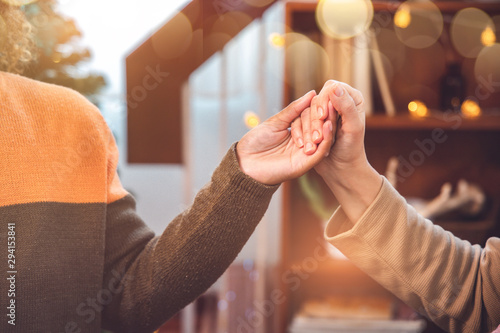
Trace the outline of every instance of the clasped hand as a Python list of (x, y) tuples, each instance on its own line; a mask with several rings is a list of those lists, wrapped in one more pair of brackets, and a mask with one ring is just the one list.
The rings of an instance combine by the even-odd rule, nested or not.
[(313, 90), (292, 103), (280, 112), (247, 133), (237, 144), (237, 155), (239, 164), (242, 171), (259, 182), (269, 185), (279, 184), (284, 181), (299, 177), (314, 167), (322, 176), (348, 169), (361, 163), (367, 163), (363, 144), (365, 123), (364, 101), (360, 92), (346, 84), (332, 80), (327, 81), (318, 96)]

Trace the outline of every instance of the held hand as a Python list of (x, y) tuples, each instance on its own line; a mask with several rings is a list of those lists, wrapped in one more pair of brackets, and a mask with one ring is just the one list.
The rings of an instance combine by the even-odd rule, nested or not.
[(333, 134), (333, 124), (329, 121), (323, 122), (322, 131), (326, 134), (314, 154), (306, 155), (301, 148), (294, 144), (289, 129), (293, 120), (297, 119), (303, 111), (309, 108), (312, 99), (315, 95), (313, 90), (301, 98), (295, 101), (279, 113), (264, 122), (246, 134), (237, 145), (237, 156), (241, 170), (248, 175), (263, 184), (272, 185), (278, 184), (284, 181), (299, 177), (319, 163), (330, 150)]
[[(348, 218), (355, 224), (373, 201), (380, 189), (382, 182), (382, 178), (370, 165), (366, 157), (364, 146), (365, 115), (363, 98), (360, 92), (345, 84), (333, 81), (327, 83), (322, 91), (328, 98), (332, 105), (329, 109), (329, 117), (335, 116), (332, 107), (340, 116), (337, 128), (336, 139), (329, 156), (316, 166), (316, 170), (323, 178), (339, 202)], [(321, 118), (318, 112), (315, 116), (311, 109), (310, 115), (303, 113), (299, 121), (294, 122), (293, 134), (300, 133), (299, 122), (305, 128), (309, 122), (310, 128), (315, 128), (314, 122)], [(328, 105), (328, 101), (317, 98), (318, 103), (322, 103)], [(322, 133), (325, 137), (329, 135), (326, 131)]]
[(337, 81), (330, 80), (326, 82), (319, 95), (314, 97), (311, 103), (311, 109), (309, 113), (302, 115), (302, 121), (296, 121), (292, 127), (292, 134), (294, 141), (298, 147), (304, 147), (304, 152), (309, 155), (315, 152), (317, 146), (323, 139), (324, 133), (322, 127), (325, 120), (330, 120), (333, 124), (335, 128), (337, 124), (338, 114), (334, 108), (329, 96), (330, 91)]
[(340, 172), (351, 169), (358, 166), (368, 164), (364, 147), (365, 119), (365, 106), (363, 97), (359, 91), (346, 84), (338, 82), (327, 83), (325, 92), (339, 116), (339, 121), (336, 139), (329, 158), (324, 160), (318, 167), (317, 170), (320, 174), (334, 170)]
[[(366, 157), (364, 149), (364, 134), (365, 124), (364, 101), (361, 93), (357, 90), (344, 83), (330, 80), (326, 83), (318, 96), (313, 99), (310, 112), (303, 112), (299, 121), (295, 121), (292, 125), (292, 132), (295, 142), (299, 142), (302, 139), (306, 144), (310, 140), (315, 143), (320, 142), (326, 134), (323, 129), (322, 123), (326, 118), (336, 124), (338, 120), (335, 142), (329, 157), (316, 167), (317, 172), (325, 172), (327, 168), (331, 174), (333, 169), (338, 171), (351, 167), (355, 164), (366, 162)], [(313, 140), (316, 135), (310, 133), (320, 132), (320, 139)], [(306, 155), (310, 153), (306, 148), (305, 151)], [(313, 110), (326, 110), (324, 111), (315, 111)]]

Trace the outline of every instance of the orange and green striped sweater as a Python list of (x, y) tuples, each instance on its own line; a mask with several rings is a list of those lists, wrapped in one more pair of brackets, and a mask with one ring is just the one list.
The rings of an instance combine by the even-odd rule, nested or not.
[(238, 166), (234, 145), (228, 152), (208, 183), (198, 194), (191, 207), (170, 222), (161, 236), (155, 236), (135, 212), (135, 201), (122, 187), (116, 172), (118, 153), (113, 137), (99, 111), (83, 97), (71, 90), (0, 72), (0, 275), (0, 332), (99, 332), (103, 329), (119, 332), (151, 332), (212, 285), (234, 259), (262, 217), (276, 188), (258, 183), (241, 172)]

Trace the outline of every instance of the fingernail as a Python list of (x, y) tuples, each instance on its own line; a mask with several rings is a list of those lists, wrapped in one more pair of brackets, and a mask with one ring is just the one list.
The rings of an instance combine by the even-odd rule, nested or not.
[(343, 96), (344, 93), (343, 89), (339, 86), (337, 86), (335, 90), (335, 94), (338, 98), (339, 97)]
[(318, 107), (318, 111), (320, 118), (323, 117), (324, 113), (324, 111), (322, 107)]
[(329, 150), (325, 155), (325, 157), (328, 157), (330, 153)]
[(332, 122), (330, 122), (329, 127), (330, 132), (333, 131), (333, 126)]
[(319, 132), (318, 131), (314, 131), (313, 136), (313, 140), (316, 141), (320, 136)]
[(303, 139), (301, 138), (299, 138), (298, 141), (299, 147), (303, 147), (304, 145)]
[(311, 151), (313, 149), (313, 145), (311, 143), (307, 143), (305, 149), (306, 152)]

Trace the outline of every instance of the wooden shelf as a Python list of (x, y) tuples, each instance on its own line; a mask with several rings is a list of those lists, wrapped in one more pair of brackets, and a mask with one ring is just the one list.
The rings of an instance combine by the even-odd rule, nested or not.
[[(500, 6), (497, 2), (489, 1), (432, 1), (442, 12), (455, 12), (464, 8), (473, 7), (488, 11), (498, 11)], [(300, 1), (291, 0), (286, 3), (286, 6), (294, 11), (314, 11), (319, 1)], [(373, 1), (373, 6), (375, 11), (387, 10), (394, 13), (402, 2)]]
[(390, 117), (385, 115), (377, 115), (367, 116), (366, 123), (367, 130), (432, 130), (436, 128), (440, 128), (444, 130), (451, 130), (462, 131), (467, 130), (496, 131), (500, 130), (500, 116), (486, 115), (473, 119), (462, 118), (459, 114), (439, 114), (437, 113), (432, 116), (424, 118), (417, 118), (406, 115), (398, 115), (394, 117)]
[[(434, 52), (417, 49), (408, 50), (403, 46), (407, 52), (401, 55), (404, 59), (394, 71), (389, 83), (397, 113), (396, 117), (390, 117), (381, 111), (384, 107), (376, 81), (372, 81), (372, 92), (374, 114), (366, 118), (366, 134), (365, 141), (366, 153), (371, 165), (381, 174), (386, 171), (388, 159), (398, 157), (403, 165), (398, 172), (398, 190), (403, 196), (430, 199), (436, 197), (445, 181), (455, 184), (462, 178), (481, 187), (490, 198), (500, 198), (500, 190), (496, 181), (500, 176), (500, 157), (498, 153), (498, 143), (500, 139), (500, 92), (496, 92), (480, 103), (483, 113), (476, 119), (463, 118), (460, 114), (440, 111), (440, 77), (445, 73), (438, 72), (434, 64), (441, 59), (444, 67), (452, 60), (439, 58)], [(283, 191), (283, 216), (282, 235), (283, 239), (282, 264), (283, 273), (289, 280), (281, 281), (281, 287), (285, 292), (287, 300), (280, 309), (280, 333), (286, 332), (294, 314), (306, 300), (336, 294), (353, 294), (380, 295), (388, 292), (348, 261), (336, 260), (324, 260), (313, 266), (308, 259), (317, 247), (317, 239), (322, 236), (322, 219), (316, 216), (306, 201), (297, 180), (285, 184)], [(304, 34), (320, 45), (325, 45), (315, 17), (318, 1), (301, 1), (287, 0), (285, 4), (285, 20), (288, 31)], [(482, 245), (500, 222), (498, 212), (491, 217), (473, 222), (458, 222), (453, 219), (435, 222), (459, 237)], [(472, 7), (484, 10), (491, 16), (500, 15), (500, 2), (486, 1), (436, 1), (434, 3), (441, 11), (444, 18), (444, 30), (448, 33), (452, 15), (462, 9)], [(373, 0), (374, 11), (378, 18), (386, 19), (383, 28), (389, 30), (387, 37), (381, 36), (382, 45), (391, 48), (398, 41), (390, 36), (395, 35), (393, 24), (388, 18), (394, 15), (402, 1), (383, 1)], [(462, 63), (463, 74), (469, 85), (463, 96), (476, 96), (474, 64), (470, 59), (464, 59), (455, 51), (450, 43), (440, 40), (439, 45), (447, 55), (451, 54), (455, 61)], [(431, 112), (429, 117), (417, 118), (410, 116), (407, 110), (408, 101), (417, 99), (424, 101)], [(288, 105), (293, 99), (295, 92), (285, 66), (284, 105)], [(329, 202), (336, 201), (320, 178), (318, 185), (324, 198)], [(442, 332), (429, 323), (426, 333)], [(447, 132), (442, 136), (433, 134), (436, 128)], [(300, 279), (300, 290), (290, 288), (298, 284), (296, 279)], [(436, 75), (425, 76), (426, 70)]]

